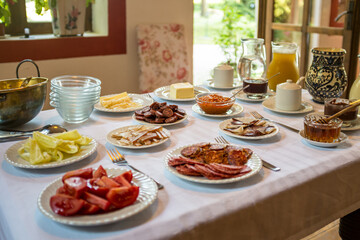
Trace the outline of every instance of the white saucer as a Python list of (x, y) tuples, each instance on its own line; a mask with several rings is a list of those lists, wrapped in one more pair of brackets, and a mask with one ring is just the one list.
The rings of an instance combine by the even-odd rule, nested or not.
[[(247, 97), (247, 94), (242, 91), (236, 95), (235, 98), (242, 101), (251, 102), (262, 102), (270, 97), (274, 96), (275, 94), (274, 92), (268, 91), (265, 96), (264, 98), (256, 99), (252, 99)], [(239, 90), (237, 89), (235, 89), (230, 92), (233, 94), (237, 91)]]
[(358, 116), (357, 119), (352, 122), (348, 124), (347, 123), (343, 123), (342, 127), (341, 128), (342, 131), (350, 131), (359, 130), (360, 128), (360, 116)]
[(306, 102), (302, 102), (301, 104), (301, 108), (298, 110), (293, 111), (277, 109), (275, 106), (275, 97), (271, 97), (262, 102), (262, 104), (265, 108), (275, 112), (289, 114), (299, 114), (311, 112), (313, 110), (313, 106), (310, 104)]
[[(154, 90), (154, 94), (158, 97), (165, 100), (176, 101), (191, 101), (195, 100), (195, 96), (193, 98), (189, 98), (179, 99), (170, 98), (170, 86), (163, 86), (165, 87), (156, 88), (158, 89)], [(199, 86), (194, 86), (194, 91), (197, 92), (196, 94), (199, 93), (204, 93), (211, 92), (207, 89)]]
[(234, 103), (234, 104), (226, 113), (222, 114), (208, 114), (203, 111), (199, 106), (198, 104), (194, 104), (192, 107), (192, 110), (197, 113), (204, 116), (211, 117), (227, 117), (234, 116), (240, 114), (244, 110), (242, 106), (240, 104)]
[(302, 138), (307, 142), (310, 144), (315, 146), (328, 148), (329, 147), (335, 147), (341, 144), (342, 143), (346, 142), (348, 138), (347, 135), (341, 132), (340, 133), (339, 141), (337, 142), (329, 143), (313, 141), (306, 138), (305, 138), (304, 134), (304, 130), (301, 130), (299, 133)]
[(236, 78), (234, 78), (234, 81), (232, 86), (226, 87), (218, 87), (214, 85), (214, 81), (215, 80), (211, 79), (205, 81), (205, 85), (211, 88), (216, 89), (221, 89), (225, 90), (228, 89), (232, 89), (240, 87), (243, 85), (242, 81), (240, 81)]

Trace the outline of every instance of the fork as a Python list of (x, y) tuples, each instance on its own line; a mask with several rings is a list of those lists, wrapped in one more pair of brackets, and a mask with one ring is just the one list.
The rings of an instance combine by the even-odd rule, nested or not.
[(255, 111), (249, 113), (254, 117), (254, 118), (264, 120), (270, 121), (277, 124), (282, 126), (297, 133), (299, 133), (300, 130), (297, 129), (290, 126), (277, 121), (271, 120), (262, 116), (261, 114)]
[(153, 180), (156, 183), (159, 190), (164, 188), (164, 186), (146, 174), (132, 166), (128, 163), (124, 157), (117, 149), (109, 150), (107, 149), (106, 151), (113, 163), (119, 166), (125, 166), (131, 169), (141, 173), (147, 176)]
[(146, 96), (155, 101), (155, 99), (149, 94), (151, 93), (148, 93), (144, 95), (146, 95)]
[[(272, 164), (265, 161), (261, 159), (262, 163), (263, 166), (273, 171), (278, 171), (282, 170), (280, 168), (273, 165)], [(218, 143), (227, 144), (231, 144), (222, 136), (218, 136), (220, 137), (215, 137), (215, 141)]]

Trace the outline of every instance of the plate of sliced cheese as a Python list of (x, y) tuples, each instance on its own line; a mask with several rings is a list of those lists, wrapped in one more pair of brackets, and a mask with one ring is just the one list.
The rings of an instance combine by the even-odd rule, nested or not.
[(96, 104), (94, 106), (95, 109), (100, 111), (107, 112), (130, 112), (138, 110), (144, 108), (144, 107), (152, 104), (154, 100), (146, 95), (136, 94), (129, 94), (126, 92), (122, 92), (124, 93), (108, 95), (100, 97), (100, 101)]
[(186, 82), (184, 83), (176, 83), (169, 86), (160, 87), (154, 91), (154, 94), (158, 97), (165, 100), (178, 101), (191, 101), (195, 100), (195, 96), (199, 93), (204, 93), (209, 92), (211, 91), (207, 89), (199, 86), (194, 86), (191, 84)]

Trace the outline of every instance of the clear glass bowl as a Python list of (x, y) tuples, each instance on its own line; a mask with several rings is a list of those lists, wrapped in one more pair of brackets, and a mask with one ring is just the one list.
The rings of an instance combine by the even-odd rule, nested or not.
[(318, 121), (320, 120), (329, 117), (328, 115), (311, 114), (304, 116), (304, 134), (306, 138), (311, 140), (314, 141), (320, 142), (331, 143), (338, 141), (340, 135), (341, 127), (343, 122), (341, 119), (337, 118), (331, 120), (327, 123), (322, 123)]
[(223, 114), (227, 112), (233, 105), (235, 101), (235, 97), (230, 97), (222, 93), (201, 93), (196, 95), (196, 101), (199, 107), (207, 114)]
[(94, 106), (100, 100), (101, 86), (100, 88), (101, 81), (95, 78), (86, 76), (62, 76), (52, 79), (51, 82), (50, 105), (54, 107), (65, 122), (72, 123), (80, 123), (86, 121), (92, 113)]

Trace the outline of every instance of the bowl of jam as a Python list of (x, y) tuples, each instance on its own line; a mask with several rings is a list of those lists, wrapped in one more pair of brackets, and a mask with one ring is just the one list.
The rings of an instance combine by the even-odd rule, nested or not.
[[(356, 101), (342, 98), (331, 98), (329, 99), (325, 99), (324, 104), (324, 114), (327, 115), (333, 115), (347, 107), (349, 107), (351, 102)], [(357, 119), (358, 111), (358, 107), (356, 107), (352, 109), (339, 116), (339, 118), (345, 122), (353, 121)]]
[(327, 115), (311, 114), (304, 116), (304, 137), (312, 141), (330, 143), (337, 142), (339, 139), (341, 128), (343, 121), (339, 118), (334, 118), (327, 122), (323, 120), (330, 116)]
[(196, 95), (196, 101), (200, 108), (207, 114), (223, 114), (227, 112), (233, 105), (235, 101), (235, 97), (229, 97), (221, 93), (201, 93)]

